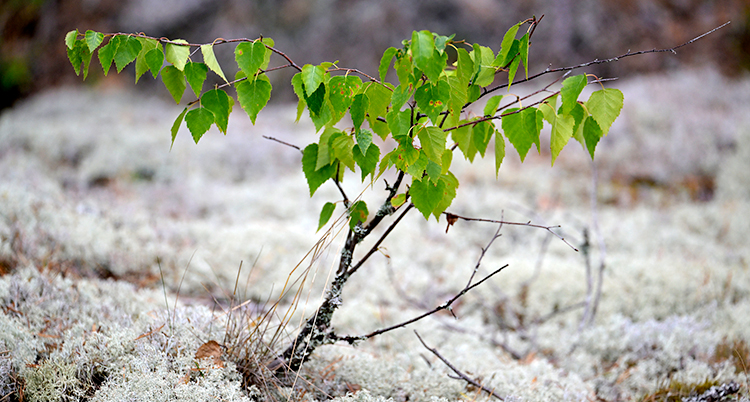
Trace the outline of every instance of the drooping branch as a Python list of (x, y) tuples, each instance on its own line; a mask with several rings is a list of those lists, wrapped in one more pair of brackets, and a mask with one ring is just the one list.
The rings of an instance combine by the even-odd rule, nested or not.
[(486, 387), (470, 377), (458, 369), (449, 361), (438, 352), (437, 349), (429, 347), (424, 341), (418, 333), (414, 331), (417, 337), (421, 343), (426, 349), (432, 353), (454, 372), (461, 379), (492, 396), (502, 401), (505, 400), (491, 389)]

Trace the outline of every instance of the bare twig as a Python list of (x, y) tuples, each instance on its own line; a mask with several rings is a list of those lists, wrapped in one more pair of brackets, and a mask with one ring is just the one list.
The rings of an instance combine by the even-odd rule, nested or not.
[(486, 387), (478, 382), (472, 379), (467, 375), (458, 369), (437, 351), (437, 349), (429, 347), (424, 341), (418, 333), (419, 332), (414, 331), (419, 340), (425, 348), (435, 355), (439, 359), (455, 373), (462, 379), (468, 383), (480, 389), (490, 395), (502, 401), (505, 399), (500, 396), (491, 389)]
[(431, 310), (411, 319), (405, 321), (398, 324), (394, 325), (374, 331), (368, 334), (357, 336), (337, 336), (337, 340), (342, 340), (352, 344), (358, 341), (369, 339), (375, 336), (400, 328), (404, 327), (436, 313), (442, 310), (447, 310), (452, 312), (451, 307), (452, 304), (461, 297), (474, 288), (480, 285), (507, 267), (509, 266), (506, 263), (505, 265), (495, 270), (473, 285), (468, 285), (464, 288), (452, 298)]
[(562, 236), (553, 231), (552, 229), (559, 228), (561, 227), (558, 225), (552, 226), (548, 226), (533, 224), (529, 221), (525, 223), (519, 222), (512, 222), (482, 218), (477, 218), (465, 217), (448, 212), (442, 212), (450, 219), (459, 219), (469, 221), (485, 222), (519, 226), (526, 226), (536, 228), (544, 229), (558, 238), (575, 251), (580, 251), (572, 245)]
[(274, 141), (292, 148), (296, 149), (301, 152), (303, 152), (303, 151), (299, 146), (280, 140), (274, 137), (263, 135), (262, 137), (269, 140)]

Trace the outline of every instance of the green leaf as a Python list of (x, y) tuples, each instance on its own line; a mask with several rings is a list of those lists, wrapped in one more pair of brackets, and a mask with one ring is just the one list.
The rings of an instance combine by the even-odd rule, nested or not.
[[(467, 125), (459, 128), (455, 129), (451, 132), (451, 136), (453, 140), (457, 143), (465, 158), (472, 163), (477, 152), (477, 150), (472, 139), (473, 130), (471, 125)], [(466, 123), (466, 121), (461, 121), (460, 124)]]
[(363, 122), (364, 122), (367, 111), (369, 108), (369, 99), (366, 94), (362, 93), (354, 96), (350, 109), (350, 113), (355, 130), (359, 130)]
[(165, 86), (177, 103), (179, 103), (187, 86), (185, 80), (183, 72), (178, 69), (173, 65), (169, 65), (162, 69), (161, 74), (162, 80)]
[(440, 216), (452, 203), (456, 196), (456, 190), (459, 185), (457, 178), (452, 173), (448, 172), (440, 177), (439, 182), (444, 184), (442, 197), (433, 211), (433, 214), (438, 222)]
[(473, 84), (468, 87), (467, 93), (468, 101), (468, 102), (472, 103), (476, 101), (478, 99), (481, 94), (481, 87), (477, 85)]
[(215, 56), (213, 49), (213, 44), (205, 44), (200, 47), (203, 57), (204, 62), (210, 70), (214, 72), (226, 82), (228, 82)]
[(118, 35), (111, 38), (108, 43), (100, 48), (98, 52), (99, 61), (102, 66), (105, 76), (107, 76), (109, 70), (114, 59), (114, 56), (121, 41), (121, 36)]
[(461, 84), (465, 87), (468, 85), (475, 72), (475, 67), (472, 58), (466, 50), (460, 47), (457, 51), (456, 72), (456, 76), (461, 80)]
[(593, 92), (586, 103), (587, 110), (597, 123), (603, 134), (606, 136), (612, 124), (619, 115), (623, 105), (624, 96), (619, 89), (608, 88)]
[(241, 106), (249, 116), (254, 125), (258, 114), (266, 105), (270, 98), (272, 87), (267, 77), (262, 76), (252, 82), (247, 80), (237, 83), (235, 86), (239, 102)]
[(513, 55), (508, 57), (514, 57), (511, 62), (509, 59), (510, 65), (508, 71), (508, 91), (512, 84), (516, 73), (521, 61), (521, 57), (517, 57), (519, 54), (520, 46), (521, 42), (519, 40), (515, 40), (511, 49), (511, 55)]
[[(399, 54), (396, 59), (394, 63), (394, 68), (396, 72), (400, 85), (415, 85), (418, 79), (414, 76), (414, 70), (411, 59), (408, 55), (404, 54), (404, 55)], [(420, 76), (421, 79), (421, 73)]]
[(503, 67), (507, 66), (510, 61), (509, 57), (515, 57), (515, 52), (511, 53), (511, 49), (515, 40), (516, 35), (520, 26), (523, 22), (520, 22), (515, 25), (509, 28), (505, 34), (501, 44), (501, 49), (496, 58), (493, 64), (497, 67)]
[[(432, 33), (426, 30), (421, 31), (413, 31), (412, 35), (411, 48), (414, 65), (426, 74), (428, 70), (433, 71), (434, 69), (429, 65), (433, 63), (433, 55), (435, 50), (434, 39)], [(437, 76), (433, 77), (428, 75), (429, 80), (437, 80)]]
[(473, 83), (481, 87), (489, 86), (494, 81), (495, 69), (492, 65), (493, 63), (493, 50), (484, 46), (480, 46), (475, 44), (473, 53), (475, 69), (479, 66), (479, 69), (474, 79)]
[(350, 106), (355, 95), (359, 92), (362, 82), (360, 78), (355, 76), (336, 76), (331, 78), (327, 84), (331, 105), (334, 111), (338, 113), (344, 113)]
[(505, 155), (505, 142), (504, 138), (498, 130), (495, 136), (495, 147), (494, 149), (495, 153), (495, 157), (496, 179), (498, 176), (500, 168)]
[(315, 66), (310, 64), (306, 64), (302, 69), (301, 73), (302, 81), (304, 85), (306, 96), (311, 97), (314, 93), (324, 81), (326, 72), (321, 66)]
[(521, 38), (519, 48), (520, 60), (523, 64), (525, 69), (525, 77), (528, 78), (528, 65), (529, 43), (529, 34), (527, 33)]
[(390, 47), (386, 49), (380, 61), (378, 70), (380, 79), (381, 81), (385, 81), (385, 76), (386, 78), (387, 71), (390, 66), (392, 60), (398, 51), (395, 47)]
[(453, 126), (457, 125), (461, 115), (464, 106), (468, 100), (468, 96), (467, 92), (468, 88), (467, 80), (465, 83), (461, 78), (454, 76), (447, 77), (447, 81), (450, 87), (450, 99), (448, 105), (448, 111), (449, 115), (445, 122), (450, 126)]
[(447, 106), (450, 99), (450, 94), (451, 88), (447, 81), (442, 80), (434, 84), (427, 83), (416, 89), (414, 97), (419, 109), (429, 117), (433, 124), (438, 124), (439, 113)]
[(518, 152), (521, 160), (523, 161), (532, 144), (536, 144), (538, 150), (539, 148), (539, 135), (543, 125), (543, 120), (542, 113), (536, 108), (531, 107), (514, 114), (509, 114), (519, 109), (514, 108), (507, 111), (501, 122), (505, 135), (510, 142)]
[(371, 122), (379, 116), (385, 117), (387, 108), (391, 102), (392, 91), (381, 85), (373, 82), (369, 82), (364, 89), (364, 93), (367, 94), (369, 102), (368, 114)]
[[(301, 73), (298, 73), (293, 76), (291, 81), (294, 93), (297, 95), (298, 99), (297, 112), (295, 122), (298, 122), (301, 116), (303, 111), (306, 104), (305, 100), (304, 87), (302, 82)], [(240, 71), (238, 74), (242, 72)]]
[(472, 131), (472, 140), (476, 149), (477, 149), (482, 157), (484, 157), (486, 150), (488, 144), (494, 132), (494, 127), (491, 122), (486, 121), (475, 124)]
[(156, 40), (152, 39), (138, 37), (137, 39), (141, 44), (141, 49), (137, 57), (135, 66), (136, 72), (135, 76), (137, 84), (139, 79), (145, 72), (149, 70), (149, 66), (145, 56), (149, 53), (148, 52), (156, 48), (159, 44)]
[(492, 97), (487, 101), (487, 102), (484, 108), (484, 116), (494, 116), (501, 101), (503, 96), (501, 95), (497, 95)]
[(124, 67), (134, 61), (140, 52), (142, 46), (139, 40), (131, 36), (124, 36), (120, 43), (114, 56), (114, 60), (118, 73), (121, 72)]
[(323, 207), (320, 214), (319, 219), (319, 225), (317, 229), (319, 231), (330, 219), (335, 209), (335, 204), (330, 202), (326, 202)]
[(404, 137), (409, 135), (409, 131), (411, 127), (411, 111), (409, 110), (398, 111), (394, 109), (389, 112), (386, 116), (386, 120), (390, 130), (394, 138), (398, 139), (398, 137)]
[(199, 107), (189, 111), (185, 116), (185, 121), (190, 132), (196, 144), (207, 131), (214, 122), (214, 115), (207, 108)]
[(371, 144), (367, 149), (366, 153), (363, 153), (359, 147), (354, 147), (352, 152), (354, 160), (361, 170), (361, 180), (364, 181), (365, 177), (370, 174), (374, 174), (375, 170), (380, 159), (380, 150), (375, 144)]
[(257, 40), (253, 42), (241, 42), (235, 49), (235, 59), (239, 68), (244, 72), (248, 80), (253, 80), (258, 70), (262, 65), (264, 63), (267, 49), (261, 41)]
[(197, 97), (200, 97), (200, 93), (202, 92), (202, 87), (205, 80), (206, 80), (208, 68), (205, 63), (193, 62), (187, 62), (184, 67), (184, 74), (186, 78), (188, 83)]
[(577, 99), (584, 88), (587, 84), (587, 79), (585, 74), (578, 75), (566, 78), (563, 82), (561, 92), (562, 104), (560, 113), (564, 115), (570, 114), (572, 110), (577, 103)]
[(427, 167), (430, 162), (429, 159), (424, 152), (417, 151), (417, 159), (412, 163), (407, 166), (406, 173), (413, 177), (421, 178), (424, 174)]
[[(166, 50), (165, 55), (167, 62), (168, 62), (175, 66), (178, 70), (183, 71), (188, 58), (190, 53), (190, 50), (188, 46), (185, 46), (168, 43), (166, 46)], [(172, 41), (176, 43), (187, 44), (188, 42), (182, 39), (177, 39)]]
[(412, 139), (408, 137), (401, 137), (397, 140), (400, 145), (396, 148), (395, 152), (391, 153), (392, 162), (401, 170), (405, 171), (413, 164), (419, 160), (420, 152), (413, 146)]
[(307, 146), (303, 151), (302, 164), (303, 171), (307, 180), (311, 197), (321, 185), (335, 174), (337, 168), (332, 164), (328, 165), (320, 169), (315, 170), (318, 150), (318, 144), (313, 143)]
[(144, 58), (146, 63), (154, 78), (156, 78), (163, 64), (164, 59), (164, 55), (161, 44), (155, 48), (150, 50), (145, 54)]
[(170, 147), (170, 151), (172, 147), (176, 138), (176, 136), (185, 116), (188, 111), (188, 110), (187, 106), (180, 114), (174, 122), (171, 128), (172, 141)]
[(408, 101), (412, 94), (412, 89), (410, 84), (399, 84), (394, 90), (392, 96), (392, 110), (399, 111), (406, 102)]
[[(234, 100), (226, 94), (226, 92), (220, 89), (214, 89), (204, 93), (200, 100), (202, 106), (210, 111), (214, 114), (214, 121), (218, 129), (225, 134), (227, 131), (229, 113), (231, 113), (234, 102)], [(188, 68), (186, 64), (186, 70)]]
[[(85, 34), (85, 40), (88, 46), (90, 53), (93, 53), (96, 48), (102, 43), (104, 36), (102, 33), (96, 32), (91, 30), (87, 30)], [(67, 34), (66, 36), (66, 44), (67, 42)], [(77, 30), (72, 32), (76, 32), (77, 37)]]
[(77, 28), (66, 33), (65, 38), (65, 43), (68, 49), (73, 49), (75, 43), (77, 40), (78, 32)]
[(418, 129), (417, 133), (422, 149), (430, 160), (439, 165), (442, 165), (442, 156), (446, 146), (446, 141), (447, 133), (435, 126), (423, 126)]
[(342, 134), (331, 137), (331, 149), (333, 152), (333, 156), (351, 170), (355, 171), (355, 161), (353, 157), (354, 140), (349, 135)]
[(573, 116), (569, 115), (557, 115), (552, 125), (550, 142), (551, 150), (551, 161), (552, 165), (563, 148), (569, 141), (573, 135), (573, 131), (575, 120)]
[(445, 194), (446, 183), (440, 180), (435, 184), (426, 178), (421, 180), (415, 177), (412, 177), (412, 183), (409, 192), (414, 205), (427, 220), (433, 213)]
[(350, 220), (349, 225), (352, 230), (359, 224), (366, 222), (367, 218), (369, 214), (366, 203), (360, 200), (355, 202), (350, 206), (349, 211)]
[(81, 46), (80, 41), (76, 40), (71, 47), (66, 50), (67, 52), (68, 58), (76, 74), (76, 75), (80, 75), (80, 70), (83, 59), (81, 53)]
[(320, 136), (318, 144), (318, 150), (316, 164), (315, 168), (316, 170), (321, 168), (332, 163), (335, 157), (331, 151), (331, 140), (334, 135), (343, 135), (341, 130), (331, 127), (327, 127), (324, 131)]
[(367, 150), (372, 143), (372, 137), (373, 135), (371, 131), (365, 129), (361, 129), (356, 131), (355, 135), (359, 149), (361, 150), (362, 154), (366, 154)]
[(406, 193), (402, 193), (397, 195), (391, 199), (391, 205), (396, 208), (397, 208), (405, 203), (406, 199)]
[[(305, 97), (305, 101), (311, 114), (311, 117), (314, 118), (323, 114), (327, 112), (328, 108), (325, 101), (326, 99), (326, 89), (325, 85), (320, 85), (316, 91), (312, 93), (312, 95), (308, 97)], [(320, 129), (317, 126), (316, 129)]]
[(596, 146), (603, 135), (602, 130), (594, 119), (590, 118), (586, 118), (584, 122), (583, 131), (583, 135), (585, 139), (586, 146), (593, 161), (594, 158), (594, 154)]

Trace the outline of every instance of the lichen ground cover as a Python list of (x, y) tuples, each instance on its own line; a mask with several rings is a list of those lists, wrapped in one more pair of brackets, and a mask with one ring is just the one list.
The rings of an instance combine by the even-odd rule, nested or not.
[[(586, 257), (546, 231), (507, 224), (482, 261), (479, 276), (508, 263), (506, 270), (458, 301), (451, 314), (443, 313), (355, 346), (337, 345), (320, 348), (306, 369), (307, 387), (279, 389), (277, 398), (372, 400), (486, 399), (479, 391), (447, 376), (450, 370), (420, 345), (412, 330), (459, 368), (509, 400), (622, 400), (656, 395), (671, 385), (739, 382), (747, 395), (745, 368), (750, 331), (750, 121), (742, 106), (750, 103), (750, 79), (728, 80), (707, 69), (633, 78), (614, 84), (625, 93), (625, 109), (597, 151), (595, 188), (588, 154), (571, 142), (550, 168), (547, 144), (521, 164), (510, 151), (496, 179), (492, 157), (471, 165), (457, 158), (453, 163), (461, 185), (450, 212), (465, 216), (562, 226), (555, 231), (580, 250), (587, 230), (593, 279), (604, 262), (602, 295), (592, 324), (580, 325), (587, 294)], [(314, 309), (331, 277), (342, 235), (331, 236), (313, 260), (306, 254), (327, 231), (316, 232), (320, 207), (339, 196), (334, 186), (326, 185), (310, 200), (297, 150), (261, 137), (266, 135), (301, 147), (315, 140), (314, 129), (305, 121), (294, 124), (294, 107), (277, 106), (260, 115), (254, 127), (239, 109), (231, 117), (227, 136), (211, 130), (197, 147), (183, 130), (170, 151), (169, 127), (180, 110), (163, 100), (118, 90), (69, 88), (41, 94), (0, 115), (0, 285), (0, 398), (23, 389), (27, 399), (161, 400), (256, 399), (258, 390), (241, 390), (241, 378), (232, 362), (196, 374), (195, 350), (208, 340), (223, 341), (227, 317), (222, 311), (232, 297), (259, 306), (279, 299), (282, 311), (295, 303), (294, 291), (304, 284), (281, 348), (302, 318)], [(446, 220), (425, 222), (416, 212), (407, 218), (362, 271), (351, 278), (334, 322), (339, 334), (361, 334), (408, 319), (449, 299), (466, 284), (481, 252), (498, 225), (459, 221), (446, 232)], [(383, 183), (378, 181), (370, 192), (350, 173), (344, 189), (376, 206)]]

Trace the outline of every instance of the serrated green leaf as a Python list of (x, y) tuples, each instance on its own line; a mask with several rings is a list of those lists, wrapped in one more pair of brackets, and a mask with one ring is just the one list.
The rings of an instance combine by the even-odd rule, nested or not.
[[(471, 162), (473, 162), (475, 156), (477, 151), (472, 138), (472, 134), (473, 130), (471, 125), (466, 125), (451, 131), (451, 136), (453, 140), (457, 143), (465, 158)], [(466, 121), (460, 121), (461, 124), (466, 123)]]
[(414, 70), (411, 59), (408, 55), (398, 55), (394, 63), (394, 68), (396, 72), (400, 85), (413, 85), (416, 83), (416, 79), (414, 76)]
[(318, 144), (313, 143), (307, 146), (303, 151), (302, 164), (303, 172), (306, 178), (310, 192), (310, 196), (313, 196), (315, 192), (321, 185), (335, 174), (337, 168), (332, 164), (328, 165), (320, 169), (315, 170), (318, 150)]
[(425, 67), (425, 70), (422, 70), (429, 80), (434, 82), (438, 80), (441, 74), (445, 68), (448, 58), (448, 54), (444, 52), (439, 52), (436, 48), (433, 52), (433, 56)]
[(266, 105), (270, 98), (272, 87), (267, 77), (262, 76), (252, 82), (247, 80), (237, 83), (235, 86), (239, 102), (241, 106), (249, 116), (254, 125), (258, 114)]
[(447, 81), (441, 80), (434, 84), (427, 83), (416, 89), (414, 97), (419, 109), (429, 117), (433, 124), (439, 124), (439, 120), (438, 120), (440, 113), (447, 107), (450, 100), (450, 94), (451, 88)]
[(66, 33), (65, 38), (65, 43), (68, 49), (73, 49), (75, 43), (77, 39), (78, 34), (78, 30), (74, 29)]
[[(188, 58), (190, 53), (190, 50), (188, 46), (179, 45), (168, 43), (165, 48), (166, 49), (165, 54), (166, 60), (178, 69), (178, 70), (183, 71)], [(171, 40), (176, 43), (187, 44), (188, 42), (182, 39)]]
[(68, 58), (77, 76), (79, 76), (82, 62), (82, 57), (80, 51), (81, 47), (79, 41), (76, 40), (71, 48), (66, 49)]
[(440, 177), (439, 182), (444, 184), (442, 197), (433, 211), (433, 214), (438, 222), (440, 216), (452, 203), (456, 196), (456, 190), (459, 185), (458, 179), (450, 172), (448, 172)]
[(260, 67), (261, 67), (265, 60), (267, 49), (265, 45), (260, 41), (257, 40), (253, 42), (241, 42), (235, 49), (235, 59), (239, 68), (244, 72), (248, 80), (253, 80)]
[(519, 109), (514, 108), (507, 110), (506, 115), (502, 118), (501, 125), (506, 137), (518, 152), (522, 162), (532, 145), (535, 144), (539, 150), (539, 136), (543, 123), (542, 113), (537, 109), (532, 107), (523, 110), (517, 113), (512, 113)]
[(511, 52), (512, 56), (509, 57), (514, 57), (510, 63), (508, 70), (508, 90), (510, 90), (510, 86), (512, 85), (514, 78), (521, 61), (521, 57), (518, 57), (520, 48), (520, 40), (515, 40), (511, 48)]
[(594, 119), (590, 118), (586, 118), (584, 122), (583, 131), (583, 136), (585, 139), (586, 146), (593, 161), (594, 158), (594, 154), (596, 146), (603, 135), (602, 130)]
[(213, 49), (213, 44), (205, 44), (200, 47), (204, 62), (210, 70), (214, 72), (226, 82), (228, 82), (215, 56)]
[(184, 67), (184, 74), (187, 81), (194, 93), (196, 97), (200, 97), (200, 93), (202, 92), (202, 88), (203, 84), (207, 77), (208, 67), (204, 63), (196, 62), (187, 62)]
[(418, 151), (417, 158), (413, 163), (409, 164), (406, 170), (406, 173), (413, 177), (422, 178), (429, 163), (429, 159), (424, 152)]
[(494, 52), (490, 48), (483, 46), (475, 45), (472, 54), (475, 67), (480, 66), (473, 81), (473, 83), (481, 87), (489, 86), (494, 81), (495, 69), (492, 65)]
[(317, 229), (319, 231), (330, 219), (335, 209), (335, 204), (330, 202), (326, 202), (323, 207), (320, 214), (319, 219), (319, 225)]
[(355, 202), (350, 206), (349, 211), (350, 220), (349, 225), (352, 230), (359, 224), (366, 222), (367, 218), (369, 214), (366, 203), (360, 200)]
[(399, 84), (394, 90), (392, 96), (392, 103), (391, 105), (392, 109), (397, 111), (401, 110), (402, 106), (408, 101), (412, 94), (412, 89), (410, 84)]
[(495, 145), (494, 149), (495, 153), (495, 158), (496, 178), (498, 177), (500, 168), (503, 160), (505, 156), (505, 142), (504, 138), (500, 132), (496, 130), (495, 137)]
[(491, 122), (486, 121), (475, 124), (472, 131), (472, 140), (476, 149), (477, 149), (481, 156), (484, 157), (488, 144), (494, 132), (494, 127)]
[[(306, 96), (305, 101), (307, 105), (312, 118), (315, 119), (315, 117), (328, 115), (328, 118), (330, 118), (330, 113), (328, 113), (328, 108), (326, 104), (326, 85), (320, 85), (317, 90), (313, 92), (311, 96)], [(316, 129), (320, 129), (317, 126)]]
[(355, 161), (353, 158), (353, 152), (352, 150), (355, 146), (353, 138), (349, 135), (341, 134), (331, 138), (331, 149), (335, 158), (339, 160), (344, 165), (354, 172), (355, 169)]
[(372, 137), (373, 135), (371, 131), (365, 129), (361, 129), (356, 131), (355, 136), (357, 141), (357, 145), (363, 154), (366, 154), (369, 147), (372, 143)]
[(214, 122), (214, 114), (204, 107), (199, 107), (189, 111), (185, 116), (185, 122), (196, 144), (207, 131)]
[(156, 78), (163, 64), (164, 59), (164, 55), (161, 44), (155, 48), (150, 50), (145, 54), (144, 58), (146, 63), (154, 78)]
[(301, 73), (296, 73), (291, 80), (293, 88), (294, 93), (297, 95), (298, 99), (297, 112), (295, 122), (298, 122), (306, 105), (305, 101), (304, 86), (302, 82)]
[(185, 116), (188, 111), (188, 108), (186, 107), (175, 120), (171, 128), (172, 142), (171, 140), (170, 151), (172, 147), (176, 138), (176, 136)]
[(450, 149), (446, 149), (443, 153), (442, 157), (441, 168), (441, 175), (447, 173), (451, 165), (453, 156), (453, 151)]
[(563, 82), (561, 90), (561, 94), (562, 104), (560, 113), (564, 115), (570, 114), (572, 110), (577, 103), (577, 99), (584, 88), (587, 84), (587, 79), (585, 74), (578, 75), (566, 78)]
[[(414, 65), (427, 75), (428, 70), (433, 71), (434, 69), (429, 65), (434, 63), (433, 57), (435, 49), (434, 40), (432, 33), (426, 30), (421, 31), (413, 31), (412, 35), (411, 48)], [(437, 77), (432, 77), (428, 75), (429, 80), (437, 80)]]
[(326, 72), (321, 66), (316, 66), (309, 64), (307, 64), (302, 67), (301, 76), (305, 91), (306, 96), (311, 97), (314, 93), (324, 81)]
[(372, 82), (365, 84), (364, 91), (368, 98), (369, 102), (368, 112), (371, 123), (379, 116), (385, 117), (387, 109), (391, 102), (392, 91), (379, 84)]
[(140, 52), (142, 46), (140, 42), (137, 38), (130, 36), (124, 36), (120, 43), (114, 56), (114, 60), (118, 73), (119, 73), (129, 64), (134, 61)]
[(450, 99), (448, 105), (448, 118), (445, 120), (449, 127), (457, 125), (460, 119), (461, 113), (468, 100), (468, 96), (467, 92), (468, 88), (467, 83), (469, 81), (464, 82), (460, 77), (453, 76), (447, 77), (447, 81), (450, 87)]
[(583, 146), (584, 150), (586, 149), (585, 140), (583, 136), (583, 126), (582, 124), (587, 117), (586, 113), (582, 105), (577, 102), (569, 114), (574, 118), (573, 137)]
[(552, 125), (550, 142), (551, 152), (551, 164), (553, 165), (560, 152), (569, 141), (573, 135), (574, 131), (575, 120), (573, 116), (569, 115), (557, 115)]
[(478, 99), (481, 94), (481, 87), (477, 85), (473, 84), (468, 87), (467, 92), (467, 100), (470, 104), (474, 102)]
[[(102, 33), (96, 32), (91, 30), (87, 30), (85, 34), (85, 40), (88, 47), (90, 53), (93, 53), (96, 48), (102, 43), (104, 36)], [(66, 37), (66, 44), (67, 42), (67, 35)], [(77, 36), (77, 29), (76, 34)]]
[(108, 43), (100, 48), (98, 52), (98, 57), (102, 66), (105, 76), (107, 76), (109, 70), (114, 59), (114, 56), (121, 41), (121, 36), (118, 35), (111, 38)]
[[(234, 100), (226, 94), (226, 92), (221, 89), (213, 89), (202, 95), (200, 101), (202, 106), (210, 111), (214, 114), (214, 121), (218, 129), (226, 135), (227, 130), (229, 113), (231, 113)], [(186, 71), (188, 67), (186, 64)]]
[(364, 122), (367, 111), (369, 108), (369, 99), (366, 94), (360, 94), (354, 96), (350, 109), (350, 113), (355, 130), (359, 130), (363, 122)]
[(162, 81), (167, 89), (178, 104), (180, 101), (187, 86), (183, 72), (172, 65), (167, 65), (161, 72)]
[(606, 88), (592, 93), (589, 99), (586, 103), (587, 110), (597, 123), (602, 132), (606, 136), (612, 124), (619, 115), (623, 105), (624, 96), (620, 90), (611, 88)]
[(380, 150), (375, 144), (371, 144), (367, 149), (366, 153), (363, 153), (359, 147), (354, 147), (352, 152), (354, 160), (361, 170), (361, 179), (363, 182), (367, 175), (374, 174), (376, 168), (380, 157)]
[(457, 51), (456, 72), (456, 76), (464, 87), (468, 86), (469, 83), (474, 74), (475, 68), (472, 58), (466, 50), (460, 47)]
[(381, 81), (385, 81), (385, 76), (386, 78), (387, 71), (391, 64), (391, 61), (398, 51), (395, 47), (390, 47), (386, 49), (380, 61), (378, 70), (380, 79)]
[(333, 136), (343, 135), (341, 130), (331, 127), (327, 127), (320, 136), (318, 144), (318, 150), (316, 164), (315, 168), (316, 170), (332, 163), (335, 158), (332, 151), (331, 142)]
[(409, 190), (409, 194), (414, 205), (427, 220), (429, 217), (436, 209), (445, 194), (446, 183), (440, 180), (436, 183), (433, 183), (429, 180), (425, 178), (421, 180), (413, 176), (411, 186)]
[(503, 38), (501, 45), (501, 50), (499, 51), (494, 63), (492, 64), (498, 67), (503, 67), (507, 66), (510, 61), (509, 57), (514, 57), (515, 53), (511, 51), (511, 49), (514, 43), (516, 35), (521, 24), (521, 21), (519, 23), (509, 28), (506, 32)]
[(391, 155), (392, 162), (395, 164), (398, 169), (405, 171), (413, 164), (419, 160), (420, 152), (414, 146), (410, 137), (399, 137), (397, 140), (400, 144)]
[(417, 131), (417, 137), (419, 138), (422, 149), (430, 160), (439, 165), (442, 165), (442, 156), (446, 146), (446, 141), (447, 133), (438, 127), (432, 126), (422, 126)]
[(501, 95), (497, 95), (492, 97), (487, 101), (487, 102), (484, 108), (484, 116), (494, 116), (501, 101), (503, 96)]
[(386, 116), (386, 120), (390, 130), (394, 138), (398, 139), (398, 137), (404, 137), (409, 135), (409, 131), (411, 127), (411, 110), (396, 111), (398, 110), (391, 110)]
[(136, 71), (135, 77), (136, 85), (140, 78), (149, 68), (146, 58), (146, 54), (150, 51), (156, 48), (159, 43), (153, 39), (137, 37), (137, 39), (141, 44), (141, 49), (136, 59), (135, 67)]
[(360, 78), (355, 76), (336, 76), (331, 78), (327, 84), (327, 86), (329, 93), (329, 100), (334, 111), (338, 113), (344, 113), (350, 106), (355, 95), (359, 92), (362, 82)]

